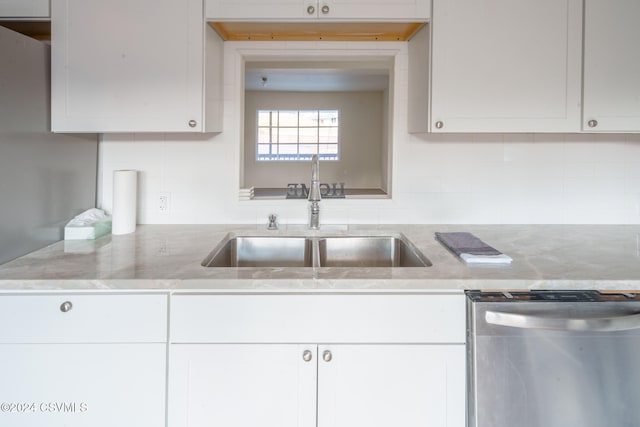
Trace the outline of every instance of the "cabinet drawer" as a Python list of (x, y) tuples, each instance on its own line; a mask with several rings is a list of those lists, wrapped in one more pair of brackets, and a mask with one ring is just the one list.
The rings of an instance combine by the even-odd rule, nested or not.
[(168, 297), (164, 295), (96, 295), (53, 294), (49, 295), (18, 295), (0, 296), (0, 343), (118, 343), (141, 342), (166, 342), (167, 328), (167, 309)]
[(463, 294), (401, 295), (368, 294), (336, 295), (271, 295), (267, 294), (255, 295), (172, 295), (170, 321), (170, 340), (175, 343), (404, 343), (465, 343), (465, 301)]

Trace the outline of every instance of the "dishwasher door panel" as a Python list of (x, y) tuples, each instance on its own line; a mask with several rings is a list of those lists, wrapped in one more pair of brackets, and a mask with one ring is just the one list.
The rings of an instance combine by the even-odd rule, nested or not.
[[(637, 365), (640, 354), (640, 330), (634, 329), (610, 332), (582, 330), (578, 331), (556, 330), (492, 325), (487, 323), (484, 304), (476, 304), (469, 337), (469, 427), (638, 427), (640, 418), (640, 370)], [(638, 303), (624, 304), (620, 310), (611, 311), (611, 305), (599, 303), (581, 303), (586, 310), (549, 303), (503, 304), (490, 308), (495, 311), (525, 313), (553, 319), (606, 319), (619, 316), (628, 316), (640, 312)], [(543, 307), (552, 308), (549, 312), (542, 311)]]

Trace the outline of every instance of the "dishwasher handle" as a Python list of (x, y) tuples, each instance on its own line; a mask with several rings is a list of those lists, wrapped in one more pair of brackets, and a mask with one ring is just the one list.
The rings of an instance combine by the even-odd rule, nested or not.
[(640, 313), (611, 317), (575, 318), (561, 318), (547, 317), (536, 315), (529, 315), (514, 313), (490, 311), (485, 311), (485, 321), (490, 324), (523, 329), (538, 329), (568, 331), (601, 332), (610, 332), (640, 329)]

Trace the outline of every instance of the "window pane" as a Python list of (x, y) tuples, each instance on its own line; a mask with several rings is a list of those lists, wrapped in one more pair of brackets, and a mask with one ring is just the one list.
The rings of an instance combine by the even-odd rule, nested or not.
[(330, 154), (337, 155), (338, 153), (338, 145), (336, 144), (320, 144), (319, 147), (319, 153), (322, 154)]
[[(258, 128), (258, 144), (263, 144), (272, 142), (271, 139), (271, 129), (269, 128)], [(272, 141), (274, 142), (278, 142), (276, 137), (276, 141)], [(273, 135), (276, 136), (278, 135)]]
[(256, 149), (256, 159), (263, 161), (309, 161), (313, 154), (318, 154), (324, 160), (338, 160), (339, 147), (338, 110), (257, 110), (258, 117)]
[(299, 115), (300, 121), (299, 126), (303, 127), (304, 126), (317, 127), (318, 125), (318, 112), (319, 111), (316, 110), (312, 111), (300, 111), (300, 117)]
[(309, 155), (318, 154), (317, 148), (318, 150), (318, 148), (317, 144), (301, 144), (300, 147), (300, 153), (302, 154)]
[(279, 112), (276, 110), (258, 110), (258, 126), (278, 126), (278, 122)]
[(279, 142), (282, 143), (289, 143), (293, 144), (298, 142), (298, 129), (296, 128), (280, 128), (278, 129), (279, 135)]
[(319, 126), (338, 126), (338, 110), (322, 110), (319, 112), (320, 120)]
[(313, 127), (315, 128), (300, 128), (299, 131), (299, 141), (301, 144), (306, 143), (316, 143), (318, 139), (318, 128)]
[(259, 144), (258, 147), (258, 154), (269, 154), (270, 150), (270, 146), (265, 144)]
[(279, 126), (283, 126), (296, 127), (298, 126), (298, 111), (279, 111)]
[(328, 127), (324, 128), (319, 128), (319, 142), (333, 143), (337, 143), (338, 141), (338, 128), (336, 127)]
[(298, 145), (296, 144), (279, 144), (278, 147), (278, 153), (281, 154), (297, 154), (298, 150)]

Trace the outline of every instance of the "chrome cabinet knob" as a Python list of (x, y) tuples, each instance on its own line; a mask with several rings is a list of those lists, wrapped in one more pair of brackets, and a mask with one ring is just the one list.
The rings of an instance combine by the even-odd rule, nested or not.
[(315, 7), (313, 5), (309, 5), (307, 8), (307, 12), (310, 16), (311, 15), (315, 14)]
[(442, 129), (444, 125), (445, 124), (441, 121), (437, 121), (435, 124), (435, 127), (438, 129)]
[(590, 128), (594, 128), (597, 127), (598, 123), (598, 121), (594, 119), (590, 120), (589, 119), (588, 123), (587, 123)]
[(65, 313), (70, 311), (73, 307), (72, 303), (69, 301), (65, 301), (67, 302), (63, 302), (60, 307), (61, 312), (63, 312)]
[(322, 13), (324, 14), (328, 14), (330, 10), (329, 6), (327, 5), (323, 5), (321, 9)]
[(303, 360), (306, 362), (308, 362), (312, 360), (312, 356), (313, 356), (311, 351), (309, 350), (305, 350), (303, 353)]
[(197, 125), (197, 121), (193, 120), (190, 120), (188, 123), (188, 124), (191, 128), (195, 128)]
[(325, 350), (322, 356), (324, 361), (326, 362), (330, 362), (332, 359), (332, 355), (331, 351), (327, 350)]

